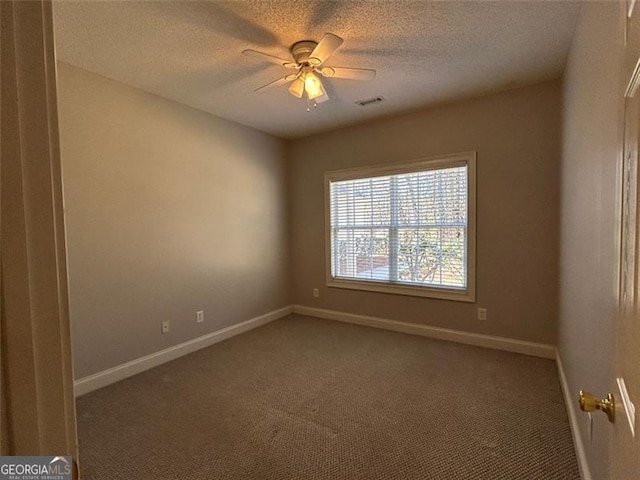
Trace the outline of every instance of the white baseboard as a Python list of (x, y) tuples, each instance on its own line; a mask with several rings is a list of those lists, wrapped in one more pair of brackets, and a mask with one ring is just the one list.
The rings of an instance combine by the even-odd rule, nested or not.
[(292, 307), (288, 306), (222, 329), (163, 350), (77, 380), (73, 383), (76, 397), (83, 395), (155, 367), (180, 357), (266, 324), (292, 313)]
[(579, 430), (577, 410), (576, 409), (577, 401), (570, 390), (559, 351), (556, 355), (556, 364), (567, 410), (573, 440), (579, 468), (582, 480), (592, 480), (584, 444)]
[(294, 313), (366, 326), (454, 342), (512, 352), (550, 359), (556, 359), (556, 351), (555, 346), (551, 345), (524, 341), (502, 337), (479, 334), (443, 328), (429, 326), (375, 317), (354, 314), (297, 305), (293, 305)]

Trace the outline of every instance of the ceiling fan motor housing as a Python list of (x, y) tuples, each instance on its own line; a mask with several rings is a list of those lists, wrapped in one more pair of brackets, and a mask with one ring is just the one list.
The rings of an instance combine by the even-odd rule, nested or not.
[(293, 57), (298, 64), (302, 64), (309, 63), (309, 56), (317, 46), (317, 42), (311, 41), (301, 41), (294, 44), (291, 48), (291, 53)]

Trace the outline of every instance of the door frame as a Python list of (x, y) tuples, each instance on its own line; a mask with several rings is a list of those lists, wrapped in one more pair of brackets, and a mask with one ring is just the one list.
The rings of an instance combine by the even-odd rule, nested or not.
[(0, 38), (1, 83), (0, 120), (0, 411), (1, 455), (66, 455), (78, 457), (68, 297), (65, 231), (59, 144), (56, 86), (56, 64), (53, 36), (52, 2), (46, 0), (30, 1), (2, 0), (0, 4), (1, 33)]

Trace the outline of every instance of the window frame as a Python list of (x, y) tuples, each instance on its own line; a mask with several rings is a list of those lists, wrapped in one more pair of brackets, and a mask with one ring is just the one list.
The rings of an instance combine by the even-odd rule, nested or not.
[[(359, 290), (466, 302), (475, 303), (476, 291), (476, 213), (477, 206), (476, 197), (476, 150), (460, 153), (420, 159), (407, 162), (359, 167), (325, 172), (324, 179), (325, 233), (325, 269), (326, 283), (327, 287)], [(352, 180), (382, 176), (406, 174), (422, 171), (463, 166), (467, 166), (467, 208), (466, 253), (467, 283), (466, 288), (444, 287), (435, 287), (400, 284), (382, 281), (336, 278), (332, 276), (331, 200), (331, 191), (330, 187), (332, 182)]]

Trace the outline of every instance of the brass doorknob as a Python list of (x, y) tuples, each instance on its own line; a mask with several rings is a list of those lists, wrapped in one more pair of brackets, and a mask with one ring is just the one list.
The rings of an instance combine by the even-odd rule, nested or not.
[(596, 398), (593, 394), (581, 390), (579, 393), (579, 405), (581, 410), (585, 412), (592, 412), (596, 410), (604, 411), (611, 423), (615, 422), (615, 399), (612, 393), (608, 393), (604, 399), (600, 400)]

